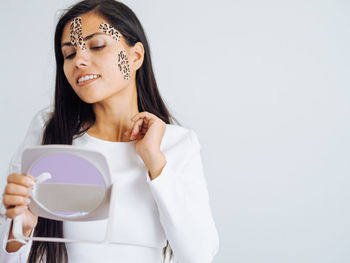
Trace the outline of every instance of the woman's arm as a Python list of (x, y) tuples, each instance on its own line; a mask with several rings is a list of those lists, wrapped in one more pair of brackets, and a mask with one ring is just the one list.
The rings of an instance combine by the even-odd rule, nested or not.
[[(12, 239), (14, 238), (11, 232), (10, 233), (11, 229), (12, 220), (8, 218), (4, 224), (0, 226), (0, 240), (1, 244), (0, 253), (0, 262), (13, 263), (26, 262), (31, 248), (32, 242), (31, 240), (29, 241), (24, 245), (20, 243), (16, 242), (12, 242), (8, 243), (7, 242), (8, 239)], [(24, 233), (25, 235), (29, 236), (33, 236), (34, 229), (30, 234)]]
[[(171, 160), (168, 160), (161, 173), (158, 177), (153, 180), (147, 179), (154, 198), (157, 204), (160, 216), (160, 220), (175, 256), (180, 262), (189, 263), (208, 263), (212, 261), (219, 248), (219, 237), (211, 212), (206, 182), (204, 177), (200, 152), (200, 146), (196, 134), (190, 130), (189, 136), (192, 143), (189, 147), (190, 154), (186, 163), (180, 170), (178, 167), (172, 167)], [(185, 154), (180, 152), (177, 154)]]
[[(33, 118), (29, 126), (25, 136), (21, 143), (18, 147), (10, 162), (7, 174), (16, 173), (21, 175), (21, 161), (22, 153), (25, 148), (41, 144), (43, 128), (45, 123), (48, 118), (51, 111), (50, 107), (47, 107), (36, 114)], [(8, 239), (12, 239), (11, 226), (12, 220), (8, 218), (4, 224), (0, 225), (0, 262), (26, 262), (29, 253), (31, 248), (32, 241), (30, 241), (26, 244), (22, 245), (17, 242), (6, 243)], [(30, 235), (33, 236), (34, 228)], [(0, 206), (3, 206), (2, 201)], [(2, 209), (6, 211), (5, 207)]]

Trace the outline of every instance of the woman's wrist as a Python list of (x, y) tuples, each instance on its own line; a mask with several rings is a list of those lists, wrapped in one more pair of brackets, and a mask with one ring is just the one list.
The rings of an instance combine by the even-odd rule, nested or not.
[(164, 154), (160, 151), (158, 152), (151, 153), (144, 159), (148, 159), (146, 160), (144, 160), (148, 169), (151, 180), (153, 180), (158, 177), (161, 173), (164, 167), (167, 162)]
[(23, 229), (23, 235), (27, 237), (30, 237), (34, 228), (30, 228), (26, 229)]
[[(24, 244), (20, 242), (14, 241), (10, 241), (12, 242), (8, 242), (6, 246), (6, 250), (8, 253), (12, 253), (18, 251)], [(29, 229), (27, 230), (23, 230), (23, 235), (27, 237), (30, 237), (31, 233), (32, 233), (33, 229)], [(13, 223), (12, 221), (11, 226), (9, 232), (8, 240), (12, 239), (16, 239), (15, 238), (12, 233)]]

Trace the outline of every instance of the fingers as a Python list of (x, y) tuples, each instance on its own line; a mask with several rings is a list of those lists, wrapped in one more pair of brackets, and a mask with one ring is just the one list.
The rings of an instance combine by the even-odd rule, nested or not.
[(17, 207), (7, 209), (6, 214), (7, 217), (9, 218), (13, 218), (19, 215), (24, 213), (28, 208), (27, 206), (15, 206)]
[(4, 194), (11, 195), (18, 195), (26, 197), (29, 196), (30, 192), (28, 188), (21, 185), (10, 183), (8, 183), (5, 188), (4, 193)]
[(14, 206), (26, 206), (30, 203), (30, 199), (27, 197), (16, 195), (11, 195), (5, 194), (3, 197), (3, 204), (8, 208)]
[(3, 195), (2, 202), (8, 211), (10, 211), (10, 215), (17, 215), (23, 211), (23, 207), (27, 207), (30, 202), (29, 196), (30, 194), (29, 187), (34, 187), (35, 178), (24, 174), (17, 174), (13, 173), (8, 176), (7, 179), (8, 184), (5, 187)]
[(143, 135), (145, 135), (146, 131), (147, 133), (148, 127), (145, 127), (143, 126), (141, 131), (139, 132)]
[(142, 127), (144, 120), (142, 119), (137, 120), (134, 124), (134, 126), (131, 133), (130, 138), (132, 139), (136, 137), (138, 137), (136, 136), (140, 133), (139, 132), (142, 128)]
[(126, 137), (127, 136), (130, 136), (131, 134), (132, 129), (125, 132)]
[(35, 182), (35, 178), (31, 176), (29, 176), (22, 174), (18, 174), (12, 173), (14, 174), (10, 174), (7, 178), (7, 182), (10, 183), (12, 183), (20, 185), (27, 187), (33, 187)]
[(130, 139), (133, 140), (137, 138), (138, 137), (143, 137), (146, 133), (150, 127), (151, 125), (159, 123), (159, 124), (163, 123), (163, 121), (153, 114), (145, 111), (137, 114), (130, 120), (134, 122), (132, 129), (125, 132), (125, 136), (130, 136)]
[(143, 119), (146, 123), (147, 127), (149, 127), (154, 124), (161, 124), (165, 125), (165, 122), (161, 119), (159, 118), (155, 115), (151, 113), (145, 111), (137, 114), (131, 119), (133, 122), (137, 121), (139, 119)]
[(129, 130), (125, 132), (125, 135), (130, 137), (131, 141), (132, 140), (136, 138), (141, 135), (145, 135), (148, 129), (148, 121), (145, 119), (141, 118), (134, 122), (132, 129)]
[(130, 120), (135, 121), (140, 118), (144, 118), (148, 121), (147, 122), (153, 118), (156, 117), (155, 115), (145, 111), (146, 112), (142, 112), (135, 115), (135, 116)]

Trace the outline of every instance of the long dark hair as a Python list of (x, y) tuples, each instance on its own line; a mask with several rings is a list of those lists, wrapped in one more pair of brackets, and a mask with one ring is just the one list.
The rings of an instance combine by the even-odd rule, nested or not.
[[(63, 29), (66, 24), (74, 18), (87, 12), (92, 11), (101, 16), (121, 33), (129, 46), (134, 46), (135, 43), (142, 42), (144, 49), (144, 58), (142, 66), (136, 72), (137, 101), (139, 112), (146, 111), (154, 114), (168, 124), (175, 123), (180, 124), (169, 112), (159, 93), (152, 66), (150, 50), (147, 39), (141, 24), (132, 10), (122, 3), (112, 0), (86, 0), (76, 4), (67, 10), (60, 18), (56, 26), (55, 37), (56, 77), (55, 86), (54, 109), (50, 119), (46, 123), (43, 134), (42, 144), (66, 144), (71, 145), (75, 136), (80, 136), (90, 128), (95, 122), (95, 115), (91, 104), (86, 103), (79, 98), (66, 79), (63, 69), (63, 55), (61, 51), (61, 38)], [(28, 262), (36, 262), (44, 259), (46, 262), (55, 263), (68, 262), (68, 257), (66, 247), (64, 243), (45, 242), (33, 241), (29, 257)], [(43, 218), (39, 217), (37, 225), (34, 232), (34, 236), (63, 237), (63, 222)], [(169, 248), (171, 258), (173, 253), (167, 240), (167, 244), (163, 251), (163, 262)]]

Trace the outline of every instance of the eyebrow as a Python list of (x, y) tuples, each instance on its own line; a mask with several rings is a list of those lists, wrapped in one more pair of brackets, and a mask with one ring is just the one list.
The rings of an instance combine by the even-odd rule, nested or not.
[[(97, 32), (92, 34), (91, 34), (87, 36), (82, 40), (85, 41), (86, 41), (92, 38), (97, 35), (106, 35), (106, 34), (101, 32)], [(65, 42), (61, 44), (61, 48), (65, 46), (72, 46), (72, 43), (70, 42)]]

